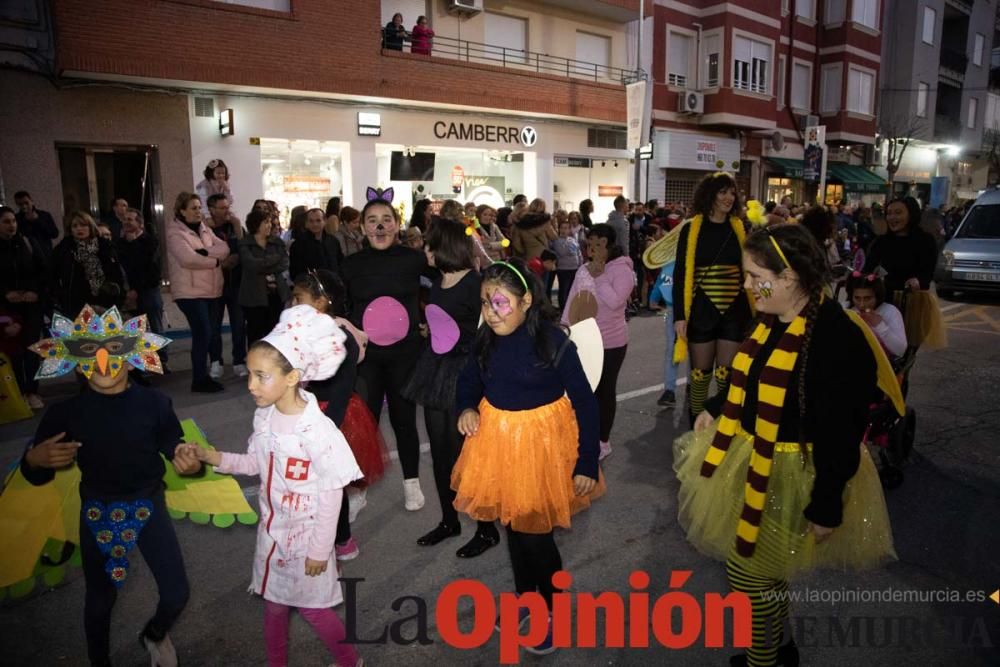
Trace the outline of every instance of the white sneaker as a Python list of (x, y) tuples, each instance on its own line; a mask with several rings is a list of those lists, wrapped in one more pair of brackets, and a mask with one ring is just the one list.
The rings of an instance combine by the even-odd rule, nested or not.
[(28, 405), (32, 410), (39, 410), (44, 408), (44, 403), (40, 396), (36, 394), (27, 394), (25, 398)]
[(601, 441), (600, 446), (599, 461), (603, 460), (608, 457), (612, 453), (612, 449), (609, 442), (605, 441)]
[(359, 513), (367, 504), (366, 496), (367, 492), (367, 488), (348, 487), (347, 496), (349, 507), (349, 522), (354, 523)]
[(209, 375), (211, 379), (216, 380), (220, 379), (223, 374), (223, 365), (219, 362), (212, 362), (211, 365)]
[(424, 496), (421, 490), (419, 478), (405, 479), (404, 484), (405, 508), (409, 511), (416, 511), (421, 509), (424, 505)]
[[(236, 375), (241, 378), (244, 378), (248, 376), (248, 370), (246, 364), (236, 364), (233, 368)], [(221, 376), (221, 370), (220, 373)]]
[(149, 653), (151, 661), (151, 667), (177, 667), (178, 663), (177, 655), (170, 639), (169, 635), (165, 635), (163, 640), (159, 642), (155, 642), (147, 637), (142, 637), (143, 643)]

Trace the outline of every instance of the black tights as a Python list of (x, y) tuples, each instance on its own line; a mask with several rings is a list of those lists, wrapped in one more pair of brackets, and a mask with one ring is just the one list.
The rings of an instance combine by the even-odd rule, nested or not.
[(616, 348), (605, 349), (604, 353), (602, 373), (600, 381), (595, 391), (599, 409), (600, 425), (600, 440), (605, 442), (609, 440), (616, 413), (617, 400), (616, 389), (618, 376), (627, 351), (627, 345)]
[[(457, 429), (457, 418), (452, 411), (439, 410), (424, 406), (425, 424), (429, 438), (433, 465), (434, 477), (442, 513), (441, 523), (454, 527), (461, 525), (454, 505), (456, 493), (451, 487), (450, 483), (452, 471), (460, 453), (465, 439)], [(477, 532), (489, 535), (499, 535), (492, 521), (478, 521)]]
[(529, 592), (539, 592), (551, 611), (552, 597), (556, 591), (550, 579), (554, 573), (562, 569), (562, 560), (552, 532), (541, 534), (532, 534), (515, 531), (507, 526), (507, 540), (515, 582), (515, 589), (518, 594)]
[(403, 397), (401, 392), (408, 381), (419, 353), (419, 346), (405, 344), (388, 354), (381, 350), (369, 350), (363, 363), (358, 366), (359, 394), (367, 404), (377, 422), (380, 422), (383, 399), (387, 399), (390, 422), (396, 439), (396, 445), (405, 480), (419, 478), (419, 440), (416, 421), (416, 405)]
[(349, 518), (349, 506), (347, 490), (345, 487), (344, 491), (340, 513), (338, 519), (336, 534), (335, 539), (335, 544), (342, 545), (349, 541), (352, 536)]
[[(144, 631), (149, 638), (158, 641), (168, 632), (188, 601), (189, 587), (181, 551), (165, 504), (164, 495), (161, 493), (152, 498), (153, 509), (150, 517), (138, 535), (137, 546), (154, 577), (158, 588), (159, 600), (153, 617), (147, 624)], [(109, 665), (109, 640), (111, 616), (118, 592), (104, 568), (108, 557), (100, 551), (92, 531), (80, 514), (80, 545), (86, 588), (85, 592), (84, 625), (90, 661), (94, 665)]]

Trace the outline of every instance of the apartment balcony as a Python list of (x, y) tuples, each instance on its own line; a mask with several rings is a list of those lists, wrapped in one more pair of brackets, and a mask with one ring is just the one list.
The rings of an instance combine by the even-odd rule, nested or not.
[(959, 85), (964, 81), (969, 58), (965, 53), (942, 47), (940, 52), (939, 69), (939, 75)]
[(973, 4), (972, 0), (945, 0), (945, 4), (967, 14), (971, 14)]
[(989, 86), (990, 88), (995, 90), (1000, 89), (1000, 66), (994, 67), (990, 69)]
[(945, 143), (959, 143), (962, 133), (962, 124), (959, 118), (948, 115), (942, 115), (940, 114), (935, 116), (934, 129), (933, 137), (937, 141)]
[(1000, 129), (994, 128), (986, 128), (983, 132), (981, 147), (983, 151), (991, 152), (996, 149), (1000, 148)]
[[(555, 56), (524, 50), (446, 37), (434, 37), (430, 54), (425, 54), (420, 57), (456, 60), (472, 64), (486, 65), (525, 72), (587, 80), (599, 83), (623, 85), (639, 79), (642, 75), (636, 71), (602, 64)], [(401, 51), (383, 42), (381, 51)], [(410, 46), (407, 42), (404, 48), (408, 51)]]

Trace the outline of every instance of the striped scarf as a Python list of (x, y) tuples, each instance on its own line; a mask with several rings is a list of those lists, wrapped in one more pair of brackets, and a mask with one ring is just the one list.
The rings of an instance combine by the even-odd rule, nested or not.
[[(782, 411), (791, 375), (800, 352), (806, 325), (806, 318), (800, 315), (792, 321), (768, 359), (759, 379), (757, 413), (743, 506), (737, 529), (737, 552), (744, 557), (752, 557), (758, 536)], [(740, 426), (748, 373), (755, 357), (770, 335), (773, 316), (761, 320), (750, 337), (744, 342), (733, 361), (730, 386), (716, 433), (701, 468), (701, 476), (710, 477), (723, 460)]]

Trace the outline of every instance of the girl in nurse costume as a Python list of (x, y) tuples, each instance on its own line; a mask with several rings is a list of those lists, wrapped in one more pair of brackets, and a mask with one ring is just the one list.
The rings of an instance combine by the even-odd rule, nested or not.
[(345, 334), (332, 318), (304, 304), (284, 311), (276, 329), (252, 346), (248, 354), (249, 390), (258, 406), (246, 455), (192, 448), (199, 459), (231, 474), (261, 475), (260, 514), (251, 590), (265, 598), (265, 638), (269, 666), (286, 666), (289, 614), (294, 607), (313, 628), (341, 667), (363, 665), (352, 646), (345, 643), (345, 628), (331, 608), (343, 601), (334, 554), (335, 533), (345, 487), (363, 476), (346, 441), (333, 422), (322, 413), (314, 396), (298, 388), (301, 381), (320, 380), (333, 376), (345, 358)]

